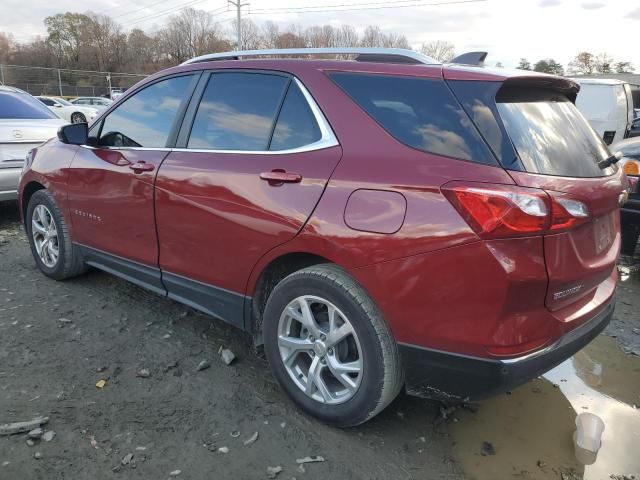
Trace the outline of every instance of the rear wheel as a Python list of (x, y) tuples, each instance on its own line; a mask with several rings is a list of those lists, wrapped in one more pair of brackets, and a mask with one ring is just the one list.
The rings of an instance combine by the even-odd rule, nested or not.
[(265, 353), (276, 378), (291, 398), (306, 412), (330, 424), (344, 427), (357, 425), (375, 416), (395, 398), (402, 385), (402, 371), (396, 344), (380, 312), (361, 286), (342, 269), (334, 265), (324, 264), (303, 269), (288, 276), (275, 287), (268, 300), (264, 315), (264, 331)]
[(71, 116), (71, 122), (74, 123), (86, 123), (86, 119), (85, 115), (79, 112), (74, 112)]
[(25, 217), (25, 223), (29, 242), (33, 256), (39, 269), (46, 275), (55, 279), (60, 280), (78, 275), (86, 271), (86, 267), (77, 248), (72, 244), (67, 224), (53, 196), (47, 190), (39, 190), (32, 195), (28, 205)]

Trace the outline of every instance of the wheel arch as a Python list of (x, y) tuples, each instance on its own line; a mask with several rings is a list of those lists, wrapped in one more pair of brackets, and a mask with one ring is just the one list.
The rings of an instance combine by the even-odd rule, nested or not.
[(41, 182), (34, 180), (30, 180), (24, 187), (22, 191), (21, 202), (21, 210), (22, 218), (25, 219), (28, 206), (30, 200), (33, 195), (36, 191), (45, 189), (46, 188)]
[(283, 279), (294, 272), (308, 267), (314, 265), (326, 263), (336, 263), (324, 257), (313, 253), (299, 251), (301, 252), (290, 252), (282, 254), (270, 260), (260, 271), (256, 276), (252, 291), (251, 300), (248, 302), (246, 314), (247, 324), (247, 329), (252, 335), (256, 345), (262, 345), (262, 316), (269, 296), (274, 287)]

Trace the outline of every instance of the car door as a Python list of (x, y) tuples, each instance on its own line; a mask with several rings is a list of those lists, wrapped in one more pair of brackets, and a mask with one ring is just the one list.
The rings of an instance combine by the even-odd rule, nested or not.
[(93, 126), (90, 131), (89, 145), (79, 148), (68, 172), (68, 195), (73, 231), (74, 242), (80, 244), (88, 261), (141, 285), (164, 292), (160, 279), (154, 212), (154, 180), (161, 163), (170, 151), (192, 91), (197, 81), (197, 75), (189, 74), (164, 78), (142, 87)]
[(340, 160), (341, 150), (331, 129), (310, 94), (298, 80), (286, 74), (246, 71), (217, 72), (202, 78), (184, 120), (177, 145), (161, 166), (156, 183), (156, 212), (162, 279), (170, 296), (241, 327), (243, 323), (243, 308), (245, 288), (251, 270), (261, 256), (274, 247), (293, 238), (302, 227), (320, 198), (332, 171)]

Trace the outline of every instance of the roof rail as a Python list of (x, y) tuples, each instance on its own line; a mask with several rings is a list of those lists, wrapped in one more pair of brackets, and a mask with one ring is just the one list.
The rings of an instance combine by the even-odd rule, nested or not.
[(275, 49), (236, 51), (208, 54), (196, 57), (186, 61), (180, 65), (184, 65), (208, 61), (227, 60), (239, 60), (246, 57), (285, 56), (330, 55), (356, 55), (356, 61), (400, 63), (423, 64), (438, 64), (441, 63), (425, 55), (408, 49), (387, 48), (338, 47), (340, 48), (307, 48)]
[(468, 52), (457, 56), (449, 62), (451, 63), (470, 65), (482, 65), (488, 54), (489, 53), (485, 52), (477, 51), (479, 52)]

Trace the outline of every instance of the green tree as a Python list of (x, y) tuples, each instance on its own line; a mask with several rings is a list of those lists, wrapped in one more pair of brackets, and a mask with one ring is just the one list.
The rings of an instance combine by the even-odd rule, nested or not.
[(551, 74), (558, 75), (564, 75), (564, 69), (562, 65), (557, 62), (553, 59), (549, 58), (550, 59), (542, 59), (537, 62), (534, 67), (534, 71)]
[(569, 64), (570, 72), (576, 74), (582, 74), (586, 75), (593, 74), (596, 68), (595, 60), (594, 55), (588, 52), (580, 52)]
[(529, 61), (525, 58), (521, 58), (516, 68), (522, 70), (531, 70), (531, 65)]

